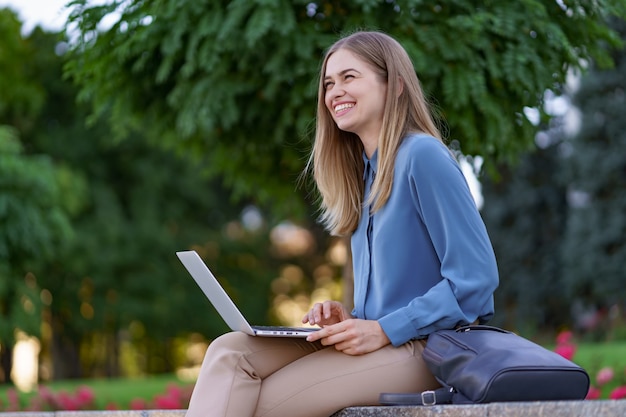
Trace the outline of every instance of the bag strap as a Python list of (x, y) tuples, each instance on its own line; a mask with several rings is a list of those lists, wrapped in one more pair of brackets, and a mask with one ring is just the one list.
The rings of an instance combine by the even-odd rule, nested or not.
[(513, 332), (493, 326), (485, 325), (463, 325), (465, 326), (460, 326), (455, 329), (457, 333), (464, 332), (482, 330), (487, 330), (501, 333), (505, 333), (509, 334)]
[(452, 387), (448, 388), (444, 387), (436, 390), (432, 390), (424, 391), (420, 393), (421, 401), (420, 405), (429, 406), (440, 404), (448, 404), (452, 403), (453, 395), (455, 391)]
[(434, 390), (429, 390), (418, 393), (381, 393), (379, 397), (379, 402), (384, 405), (413, 405), (432, 406), (438, 404), (448, 404), (452, 403), (452, 399), (455, 392), (454, 388), (450, 387), (444, 387)]

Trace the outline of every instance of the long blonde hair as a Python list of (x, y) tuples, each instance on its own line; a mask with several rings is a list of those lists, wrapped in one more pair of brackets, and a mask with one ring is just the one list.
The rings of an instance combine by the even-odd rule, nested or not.
[(320, 194), (321, 213), (320, 220), (332, 235), (344, 235), (352, 233), (357, 227), (362, 208), (364, 187), (363, 176), (363, 146), (357, 134), (339, 130), (325, 104), (325, 90), (323, 81), (329, 56), (340, 49), (346, 49), (369, 65), (388, 84), (382, 126), (378, 141), (378, 165), (377, 174), (367, 203), (372, 203), (372, 211), (377, 211), (385, 204), (391, 194), (395, 156), (404, 136), (410, 132), (424, 132), (442, 140), (440, 132), (434, 122), (410, 58), (404, 49), (395, 39), (381, 32), (371, 31), (359, 31), (339, 40), (328, 49), (321, 67), (319, 81), (315, 140), (306, 171), (313, 170), (313, 176)]

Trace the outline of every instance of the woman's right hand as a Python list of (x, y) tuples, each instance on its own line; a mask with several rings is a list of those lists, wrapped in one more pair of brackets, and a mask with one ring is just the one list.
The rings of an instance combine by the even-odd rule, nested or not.
[(349, 311), (343, 307), (342, 303), (335, 301), (325, 301), (322, 303), (316, 303), (307, 314), (303, 317), (302, 322), (322, 327), (339, 323), (345, 320), (352, 318)]

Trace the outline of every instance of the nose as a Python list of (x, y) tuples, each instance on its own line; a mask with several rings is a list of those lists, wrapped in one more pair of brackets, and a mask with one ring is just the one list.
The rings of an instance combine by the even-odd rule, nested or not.
[(331, 102), (345, 95), (345, 91), (341, 85), (342, 84), (336, 83), (333, 87), (328, 93), (328, 97), (331, 101)]

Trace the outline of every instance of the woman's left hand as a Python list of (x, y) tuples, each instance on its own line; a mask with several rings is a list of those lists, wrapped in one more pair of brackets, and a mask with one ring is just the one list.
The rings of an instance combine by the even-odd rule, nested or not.
[(322, 345), (328, 346), (334, 345), (335, 349), (350, 355), (359, 355), (368, 353), (379, 349), (391, 343), (377, 320), (348, 319), (335, 324), (326, 326), (308, 336), (307, 341), (312, 342), (320, 339)]

